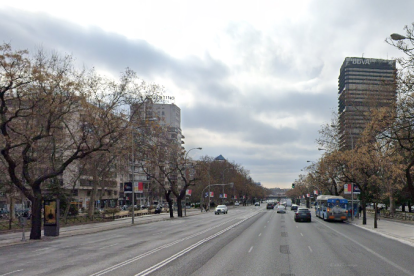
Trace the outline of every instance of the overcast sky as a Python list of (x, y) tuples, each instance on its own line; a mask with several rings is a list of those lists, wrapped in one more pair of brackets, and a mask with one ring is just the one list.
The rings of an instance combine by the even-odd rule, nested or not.
[(298, 177), (308, 160), (315, 161), (322, 156), (315, 141), (322, 124), (329, 123), (338, 106), (337, 89), (339, 70), (345, 57), (390, 58), (401, 57), (400, 53), (383, 41), (393, 32), (404, 34), (404, 26), (414, 23), (414, 1), (383, 1), (379, 0), (363, 1), (309, 1), (258, 1), (194, 1), (155, 0), (141, 1), (13, 1), (0, 2), (0, 37), (3, 42), (11, 42), (13, 48), (33, 51), (38, 48), (52, 49), (64, 54), (71, 54), (86, 67), (94, 67), (105, 74), (117, 76), (128, 66), (144, 80), (165, 86), (167, 96), (175, 96), (175, 104), (181, 108), (182, 131), (185, 136), (185, 148), (203, 147), (202, 151), (193, 150), (189, 155), (196, 160), (202, 155), (215, 157), (221, 154), (228, 160), (243, 166), (254, 180), (269, 188), (277, 187), (286, 188)]

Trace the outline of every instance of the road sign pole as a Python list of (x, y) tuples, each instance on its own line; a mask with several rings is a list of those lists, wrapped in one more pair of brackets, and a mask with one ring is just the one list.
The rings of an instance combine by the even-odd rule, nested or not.
[(351, 183), (351, 206), (352, 204), (351, 211), (351, 219), (353, 222), (354, 216), (354, 210), (353, 201), (353, 197), (354, 183)]

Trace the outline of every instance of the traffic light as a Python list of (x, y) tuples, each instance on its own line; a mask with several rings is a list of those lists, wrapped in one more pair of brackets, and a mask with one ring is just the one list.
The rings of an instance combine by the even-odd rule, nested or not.
[(295, 183), (292, 183), (292, 189), (295, 188)]

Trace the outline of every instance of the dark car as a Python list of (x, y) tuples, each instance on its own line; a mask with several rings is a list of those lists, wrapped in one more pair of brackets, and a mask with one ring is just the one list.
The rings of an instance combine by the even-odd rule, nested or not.
[(296, 211), (298, 209), (298, 205), (294, 204), (292, 204), (291, 209), (292, 211)]
[(274, 209), (274, 204), (272, 203), (267, 203), (266, 209)]
[(162, 210), (162, 207), (161, 206), (157, 206), (154, 211), (155, 214), (160, 214)]
[(311, 211), (309, 209), (305, 208), (298, 208), (295, 213), (294, 218), (294, 219), (296, 222), (301, 221), (307, 221), (311, 222)]

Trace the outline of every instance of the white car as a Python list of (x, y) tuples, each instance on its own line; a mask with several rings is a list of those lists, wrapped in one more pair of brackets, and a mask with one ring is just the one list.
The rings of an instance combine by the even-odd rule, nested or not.
[(260, 206), (260, 202), (255, 202), (255, 206)]
[(221, 213), (223, 214), (227, 214), (228, 213), (228, 209), (226, 205), (218, 205), (215, 210), (215, 214), (217, 215)]
[(283, 205), (278, 205), (277, 208), (277, 213), (286, 213), (285, 208), (285, 206)]
[(241, 204), (239, 202), (234, 202), (236, 203), (233, 205), (238, 206)]

